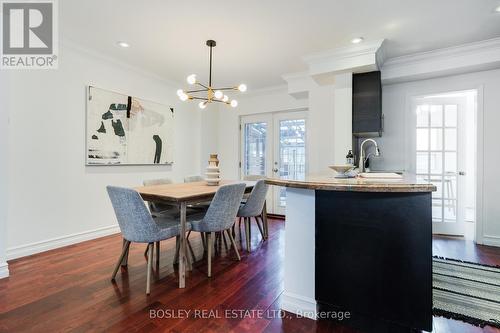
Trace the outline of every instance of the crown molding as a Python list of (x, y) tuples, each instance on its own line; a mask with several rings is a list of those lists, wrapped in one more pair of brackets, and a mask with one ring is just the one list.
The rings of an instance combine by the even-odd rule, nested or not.
[(309, 71), (290, 73), (282, 75), (282, 77), (287, 83), (287, 88), (288, 94), (297, 99), (305, 99), (309, 97), (309, 91), (312, 86), (316, 85), (314, 80), (311, 77)]
[(393, 58), (386, 60), (381, 70), (382, 74), (382, 82), (386, 84), (451, 75), (461, 74), (469, 72), (487, 70), (500, 68), (500, 38), (491, 39), (445, 48)]
[(315, 78), (322, 75), (340, 73), (348, 71), (353, 72), (374, 70), (378, 69), (378, 61), (384, 61), (385, 52), (379, 51), (383, 49), (384, 39), (381, 40), (367, 41), (360, 44), (344, 47), (308, 55), (302, 57), (303, 61), (309, 66), (309, 74)]
[(263, 95), (275, 93), (279, 93), (286, 92), (287, 90), (287, 85), (285, 84), (280, 84), (282, 85), (277, 85), (265, 87), (254, 89), (250, 89), (246, 92), (238, 97), (239, 99), (243, 99), (247, 97), (252, 97), (256, 95)]

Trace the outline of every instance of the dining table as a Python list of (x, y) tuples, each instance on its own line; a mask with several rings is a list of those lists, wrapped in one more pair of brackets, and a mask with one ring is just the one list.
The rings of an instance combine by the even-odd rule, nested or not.
[[(208, 185), (206, 181), (183, 183), (163, 184), (159, 185), (143, 186), (135, 188), (141, 196), (143, 200), (156, 203), (165, 203), (171, 205), (177, 205), (179, 209), (180, 226), (179, 267), (179, 288), (185, 288), (185, 283), (187, 260), (187, 242), (186, 238), (187, 226), (187, 209), (188, 205), (195, 205), (204, 202), (211, 201), (217, 191), (221, 186), (238, 183), (246, 183), (245, 193), (250, 193), (255, 184), (255, 181), (221, 180), (219, 185)], [(267, 218), (264, 211), (264, 218)]]

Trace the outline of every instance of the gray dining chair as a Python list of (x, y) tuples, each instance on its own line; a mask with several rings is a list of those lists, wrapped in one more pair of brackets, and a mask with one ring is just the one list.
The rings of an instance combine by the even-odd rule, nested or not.
[(184, 177), (184, 181), (185, 183), (198, 182), (206, 180), (200, 175), (191, 175)]
[(191, 230), (196, 232), (205, 233), (207, 238), (207, 247), (208, 277), (211, 277), (211, 260), (213, 244), (213, 232), (226, 232), (236, 253), (238, 261), (241, 260), (233, 235), (229, 231), (234, 224), (234, 223), (246, 185), (245, 183), (236, 183), (238, 184), (233, 184), (221, 186), (217, 191), (203, 219), (191, 222)]
[[(198, 211), (206, 211), (210, 205), (210, 201), (205, 201), (207, 202), (200, 202), (195, 204), (191, 204), (187, 207)], [(204, 181), (205, 179), (200, 175), (190, 175), (185, 177), (184, 178), (184, 183), (188, 183)]]
[[(159, 216), (167, 214), (169, 215), (173, 212), (178, 210), (177, 205), (171, 205), (163, 203), (148, 202), (148, 206), (152, 215), (155, 216)], [(158, 185), (173, 184), (172, 180), (169, 178), (161, 178), (155, 179), (144, 180), (143, 183), (144, 186), (151, 186)]]
[[(239, 224), (241, 224), (241, 218), (243, 218), (245, 226), (246, 245), (247, 251), (251, 251), (250, 239), (251, 241), (251, 218), (253, 217), (255, 220), (263, 239), (267, 239), (268, 230), (267, 219), (263, 217), (268, 186), (263, 179), (257, 181), (252, 190), (245, 203), (242, 203), (238, 211), (237, 216), (239, 219)], [(233, 224), (233, 237), (235, 233)], [(259, 220), (260, 217), (261, 223)]]
[[(150, 294), (150, 285), (153, 256), (153, 244), (157, 242), (157, 261), (159, 258), (159, 242), (179, 235), (181, 230), (179, 220), (162, 217), (153, 217), (148, 210), (143, 200), (137, 191), (131, 189), (112, 186), (107, 186), (107, 191), (111, 201), (124, 240), (121, 254), (112, 274), (111, 280), (114, 281), (120, 265), (126, 266), (129, 249), (131, 242), (148, 244), (147, 278), (146, 289), (146, 294)], [(186, 229), (190, 228), (189, 222)]]

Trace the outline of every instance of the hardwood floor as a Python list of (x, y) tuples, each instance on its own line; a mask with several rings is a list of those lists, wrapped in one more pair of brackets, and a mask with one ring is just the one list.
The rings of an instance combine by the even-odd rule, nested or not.
[[(110, 280), (113, 266), (118, 258), (122, 243), (119, 234), (11, 261), (9, 267), (11, 276), (7, 279), (0, 280), (0, 332), (21, 332), (25, 331), (46, 332), (154, 331), (187, 332), (355, 332), (351, 329), (332, 322), (311, 320), (284, 313), (284, 317), (275, 315), (280, 308), (280, 299), (283, 289), (284, 221), (270, 219), (269, 242), (261, 242), (258, 228), (252, 224), (252, 252), (241, 251), (242, 261), (237, 263), (234, 252), (226, 250), (223, 242), (216, 252), (212, 270), (214, 276), (210, 279), (206, 277), (206, 264), (199, 236), (195, 232), (191, 235), (190, 242), (197, 259), (192, 272), (188, 272), (185, 290), (177, 289), (177, 277), (173, 269), (174, 241), (162, 242), (160, 267), (155, 268), (150, 296), (145, 296), (146, 262), (143, 253), (146, 245), (132, 244), (128, 268), (120, 271), (114, 284)], [(490, 264), (500, 265), (500, 249), (475, 245), (470, 242), (437, 236), (434, 241), (434, 254), (442, 256)], [(488, 327), (481, 329), (458, 321), (434, 318), (434, 332), (500, 332), (496, 329)], [(243, 318), (224, 317), (225, 310), (243, 310)], [(156, 311), (156, 318), (150, 318), (150, 311)], [(192, 310), (188, 317), (182, 310)], [(241, 244), (241, 238), (237, 233), (236, 241)], [(171, 318), (159, 318), (160, 314)]]

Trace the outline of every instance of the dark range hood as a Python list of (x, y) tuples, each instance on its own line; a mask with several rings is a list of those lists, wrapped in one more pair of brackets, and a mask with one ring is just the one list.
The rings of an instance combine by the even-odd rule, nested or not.
[(382, 92), (381, 75), (380, 71), (373, 71), (373, 72), (353, 74), (352, 87), (352, 128), (354, 137), (378, 137), (382, 136), (383, 128), (382, 99)]

